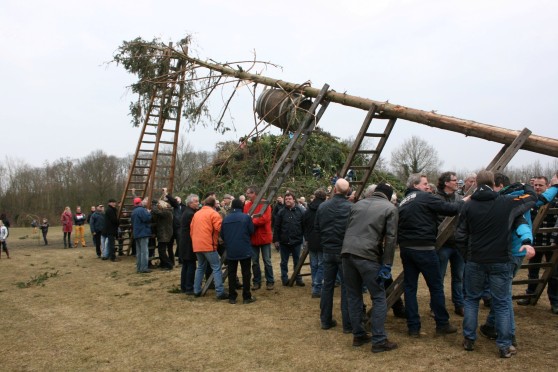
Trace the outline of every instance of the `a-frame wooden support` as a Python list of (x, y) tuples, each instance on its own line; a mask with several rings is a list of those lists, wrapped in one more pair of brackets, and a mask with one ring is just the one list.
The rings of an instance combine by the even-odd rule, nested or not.
[[(377, 107), (372, 104), (366, 116), (344, 165), (340, 173), (340, 177), (345, 178), (351, 168), (354, 171), (357, 179), (349, 179), (349, 182), (352, 187), (356, 187), (356, 194), (355, 199), (357, 200), (364, 190), (364, 188), (371, 176), (377, 162), (397, 119), (382, 117), (376, 113)], [(287, 284), (289, 286), (293, 286), (297, 276), (307, 276), (311, 273), (300, 273), (303, 266), (309, 265), (306, 261), (309, 253), (306, 245), (301, 253), (298, 263), (293, 272)], [(368, 132), (373, 119), (380, 120), (388, 120), (383, 130), (375, 127), (375, 132)], [(363, 143), (365, 138), (380, 138), (373, 149), (363, 148)], [(366, 165), (355, 165), (358, 155), (365, 156), (370, 156)]]
[[(260, 191), (256, 197), (248, 213), (249, 215), (253, 214), (258, 204), (262, 204), (263, 206), (259, 213), (263, 214), (268, 207), (279, 190), (284, 180), (291, 170), (309, 137), (329, 105), (329, 101), (324, 99), (329, 89), (329, 85), (325, 83), (320, 92), (311, 105), (304, 117), (299, 127), (296, 131), (266, 180)], [(213, 281), (213, 273), (208, 279), (202, 289), (202, 296), (206, 293)], [(221, 257), (221, 263), (225, 261), (226, 253)], [(226, 267), (223, 273), (225, 278), (227, 273)]]
[(119, 220), (122, 233), (121, 238), (124, 253), (130, 254), (131, 249), (132, 235), (130, 218), (134, 197), (146, 198), (150, 201), (162, 194), (162, 188), (165, 187), (172, 192), (174, 181), (174, 171), (176, 159), (184, 91), (185, 71), (183, 67), (185, 61), (167, 56), (162, 69), (159, 73), (159, 79), (153, 91), (145, 116), (139, 139), (129, 172), (124, 191), (120, 199)]
[[(521, 269), (538, 268), (543, 268), (544, 270), (542, 275), (537, 279), (519, 279), (512, 282), (513, 285), (538, 284), (533, 294), (529, 294), (514, 295), (512, 299), (519, 299), (528, 298), (530, 301), (530, 305), (536, 305), (554, 272), (558, 269), (558, 247), (555, 245), (545, 245), (541, 246), (534, 246), (536, 252), (553, 252), (549, 262), (533, 263), (526, 262), (522, 264)], [(558, 232), (558, 227), (541, 227), (546, 217), (550, 214), (554, 215), (558, 214), (558, 208), (554, 207), (553, 209), (550, 204), (546, 204), (540, 207), (539, 207), (537, 215), (533, 223), (533, 237), (538, 233), (547, 233)]]
[[(525, 128), (510, 145), (504, 145), (500, 151), (485, 169), (494, 172), (500, 172), (506, 167), (509, 162), (522, 146), (530, 135), (531, 133), (530, 129)], [(439, 249), (454, 232), (458, 220), (457, 215), (453, 217), (446, 217), (438, 228), (438, 232), (436, 244), (436, 248)], [(400, 298), (404, 291), (403, 284), (404, 274), (402, 271), (386, 291), (388, 309), (389, 308), (394, 305), (396, 301)], [(471, 194), (474, 190), (470, 189), (467, 194)]]

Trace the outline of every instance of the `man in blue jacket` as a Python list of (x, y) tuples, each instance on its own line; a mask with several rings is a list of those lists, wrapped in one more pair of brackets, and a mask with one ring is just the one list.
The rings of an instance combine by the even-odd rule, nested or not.
[(151, 272), (148, 268), (148, 241), (152, 234), (151, 229), (151, 214), (145, 207), (147, 199), (142, 200), (137, 197), (133, 200), (134, 206), (131, 216), (131, 221), (133, 229), (133, 234), (136, 246), (136, 255), (137, 273), (147, 273)]
[(252, 249), (250, 237), (254, 230), (254, 225), (250, 216), (243, 213), (243, 202), (239, 199), (233, 199), (230, 212), (223, 220), (220, 233), (223, 240), (226, 251), (228, 266), (229, 298), (229, 303), (235, 304), (237, 296), (236, 287), (238, 263), (240, 263), (242, 275), (243, 289), (243, 303), (248, 304), (257, 300), (251, 294), (250, 289)]

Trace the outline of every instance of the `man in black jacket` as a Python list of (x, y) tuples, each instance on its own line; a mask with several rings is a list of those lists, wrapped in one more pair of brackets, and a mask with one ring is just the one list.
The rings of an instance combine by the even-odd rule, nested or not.
[[(463, 303), (464, 303), (463, 288), (464, 259), (456, 246), (453, 236), (449, 238), (437, 252), (439, 260), (442, 282), (442, 286), (449, 262), (451, 269), (451, 296), (454, 307), (454, 311), (456, 315), (464, 316)], [(434, 195), (447, 202), (457, 202), (462, 200), (462, 196), (457, 193), (458, 188), (456, 172), (443, 172), (438, 179), (437, 191)], [(439, 216), (438, 221), (441, 223), (445, 218), (445, 216)]]
[[(173, 209), (173, 234), (171, 239), (168, 245), (168, 256), (169, 260), (172, 264), (173, 267), (175, 263), (175, 256), (179, 256), (180, 236), (180, 232), (181, 218), (186, 208), (186, 206), (182, 201), (180, 197), (176, 196), (174, 197), (168, 193), (167, 188), (163, 188), (163, 191), (166, 196), (166, 199)], [(173, 251), (173, 243), (176, 242), (176, 252)], [(181, 261), (180, 257), (178, 261)]]
[(102, 257), (104, 261), (110, 258), (111, 261), (116, 261), (115, 250), (115, 239), (117, 235), (119, 223), (118, 218), (118, 212), (116, 208), (116, 199), (109, 199), (105, 213), (104, 226), (102, 230), (102, 235), (106, 237), (105, 248), (106, 256)]
[[(297, 266), (301, 250), (301, 245), (303, 241), (303, 234), (302, 219), (303, 213), (299, 206), (296, 205), (296, 199), (294, 194), (287, 192), (284, 197), (285, 206), (277, 213), (274, 223), (273, 236), (274, 245), (280, 249), (281, 263), (280, 262), (282, 284), (287, 286), (288, 278), (288, 266), (289, 256), (293, 256), (293, 269)], [(305, 285), (300, 274), (296, 279), (296, 285), (301, 287)]]
[(320, 188), (314, 192), (314, 199), (308, 206), (304, 214), (303, 219), (304, 238), (309, 252), (312, 283), (312, 298), (320, 298), (323, 282), (323, 251), (321, 247), (319, 234), (315, 231), (314, 227), (316, 214), (319, 207), (326, 199), (326, 195), (325, 190)]
[(334, 188), (334, 196), (329, 200), (321, 204), (317, 211), (314, 230), (320, 236), (320, 240), (323, 251), (324, 279), (320, 303), (320, 312), (321, 328), (325, 330), (335, 327), (338, 323), (332, 318), (333, 308), (333, 299), (335, 283), (338, 273), (341, 280), (341, 307), (343, 331), (347, 333), (352, 333), (352, 328), (349, 316), (347, 300), (346, 289), (343, 283), (343, 273), (341, 255), (341, 250), (343, 245), (343, 241), (351, 208), (353, 204), (347, 200), (347, 194), (349, 190), (349, 182), (343, 179), (337, 179)]
[(435, 316), (437, 334), (447, 334), (456, 332), (457, 328), (449, 323), (449, 315), (446, 309), (444, 293), (439, 261), (435, 248), (437, 233), (438, 215), (449, 216), (457, 215), (463, 204), (463, 201), (452, 203), (446, 202), (426, 191), (429, 186), (427, 176), (420, 174), (411, 174), (408, 179), (405, 197), (401, 202), (399, 208), (398, 240), (404, 273), (405, 304), (407, 313), (408, 334), (412, 337), (420, 337), (421, 322), (418, 309), (417, 292), (419, 274), (422, 273), (430, 291), (431, 307)]
[[(463, 323), (464, 349), (471, 352), (474, 348), (478, 318), (478, 311), (479, 303), (487, 278), (489, 283), (495, 317), (495, 324), (497, 335), (496, 343), (499, 349), (499, 355), (503, 358), (510, 358), (516, 351), (512, 345), (511, 294), (512, 268), (513, 264), (511, 260), (511, 233), (519, 218), (523, 220), (522, 214), (534, 205), (537, 199), (536, 193), (529, 185), (524, 186), (525, 194), (520, 196), (506, 195), (501, 195), (493, 190), (494, 184), (494, 174), (489, 171), (480, 171), (477, 176), (478, 188), (472, 196), (471, 201), (463, 208), (458, 227), (455, 234), (455, 238), (459, 248), (466, 250), (465, 285), (467, 295), (465, 299), (465, 315)], [(528, 257), (535, 252), (530, 245), (523, 245), (519, 251), (528, 250)]]

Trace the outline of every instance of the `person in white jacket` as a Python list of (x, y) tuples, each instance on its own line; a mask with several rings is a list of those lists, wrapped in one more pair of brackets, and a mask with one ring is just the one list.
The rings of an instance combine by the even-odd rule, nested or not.
[[(10, 258), (9, 253), (9, 252), (6, 241), (8, 237), (8, 230), (6, 226), (4, 225), (3, 221), (0, 220), (0, 243), (2, 247), (2, 250), (5, 252), (8, 259)], [(1, 249), (0, 251), (0, 259), (1, 257)]]

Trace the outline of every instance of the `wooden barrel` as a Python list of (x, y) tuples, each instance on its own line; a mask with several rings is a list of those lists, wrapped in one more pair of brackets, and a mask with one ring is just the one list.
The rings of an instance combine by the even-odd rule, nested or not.
[(297, 129), (305, 114), (311, 106), (312, 101), (301, 95), (293, 93), (289, 94), (282, 90), (278, 89), (267, 89), (259, 97), (256, 104), (256, 111), (261, 119), (284, 130), (293, 131)]

